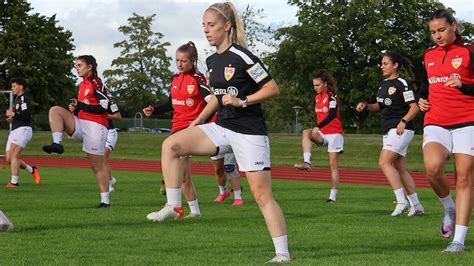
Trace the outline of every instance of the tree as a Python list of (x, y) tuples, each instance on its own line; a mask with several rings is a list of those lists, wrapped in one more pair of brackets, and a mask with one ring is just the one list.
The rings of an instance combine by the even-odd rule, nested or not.
[[(300, 1), (292, 0), (288, 2), (300, 8), (297, 14), (299, 21), (297, 25), (279, 29), (275, 38), (281, 41), (278, 51), (270, 55), (268, 62), (272, 73), (283, 91), (287, 93), (292, 102), (286, 106), (279, 106), (286, 101), (277, 99), (268, 103), (266, 107), (269, 122), (274, 125), (284, 120), (288, 126), (294, 119), (294, 113), (289, 111), (292, 105), (297, 105), (305, 107), (302, 121), (308, 126), (314, 125), (314, 93), (311, 83), (311, 76), (319, 69), (328, 69), (338, 81), (338, 95), (341, 101), (341, 114), (345, 127), (359, 127), (362, 121), (354, 109), (355, 105), (362, 100), (373, 102), (380, 82), (383, 78), (378, 67), (383, 51), (390, 50), (397, 50), (412, 62), (416, 79), (410, 81), (420, 84), (421, 70), (421, 58), (424, 50), (431, 45), (427, 24), (427, 20), (433, 11), (444, 6), (440, 3), (428, 1), (390, 1)], [(366, 127), (378, 132), (379, 124), (377, 115), (372, 115), (366, 122)], [(403, 77), (409, 79), (408, 75), (402, 73)], [(473, 28), (468, 26), (467, 30)]]
[(156, 14), (144, 17), (134, 13), (132, 17), (128, 18), (128, 25), (121, 26), (117, 29), (126, 36), (126, 40), (114, 44), (114, 48), (121, 48), (120, 56), (112, 61), (112, 65), (114, 69), (104, 71), (104, 76), (106, 80), (106, 85), (121, 106), (122, 113), (126, 116), (130, 116), (145, 106), (163, 99), (171, 79), (172, 74), (169, 69), (171, 58), (166, 56), (166, 47), (170, 46), (170, 42), (162, 42), (164, 35), (158, 32), (154, 32), (150, 29), (155, 18)]
[(0, 1), (0, 60), (7, 58), (6, 63), (0, 67), (0, 89), (9, 89), (9, 80), (14, 77), (25, 77), (29, 88), (27, 92), (32, 101), (35, 112), (47, 111), (51, 105), (66, 104), (69, 98), (75, 94), (74, 78), (71, 72), (74, 60), (72, 53), (74, 46), (71, 32), (58, 25), (55, 16), (49, 17), (43, 16), (37, 13), (31, 14), (32, 9), (27, 1), (19, 0)]
[(259, 54), (258, 44), (274, 48), (276, 48), (276, 45), (272, 37), (275, 33), (275, 30), (270, 26), (265, 25), (257, 20), (266, 18), (263, 8), (255, 9), (251, 4), (247, 4), (244, 10), (240, 14), (240, 15), (245, 32), (248, 46), (249, 50), (254, 53)]

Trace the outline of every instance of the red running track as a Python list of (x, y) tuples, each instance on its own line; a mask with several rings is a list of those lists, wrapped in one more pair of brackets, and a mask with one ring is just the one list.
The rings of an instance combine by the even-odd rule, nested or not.
[[(326, 182), (330, 182), (330, 172), (328, 168), (314, 168), (312, 172), (298, 171), (292, 167), (284, 166), (272, 166), (272, 178), (276, 179)], [(366, 170), (340, 169), (341, 183), (382, 185), (388, 185), (388, 181), (380, 170)], [(89, 168), (88, 162), (86, 158), (76, 158), (56, 156), (22, 156), (23, 159), (30, 164), (37, 166), (75, 168)], [(111, 167), (115, 170), (135, 171), (156, 172), (162, 172), (161, 161), (122, 160), (110, 160)], [(215, 175), (211, 163), (200, 163), (194, 162), (192, 168), (193, 174), (210, 175)], [(412, 175), (416, 183), (417, 187), (431, 187), (424, 173), (415, 172)], [(448, 177), (450, 181), (450, 186), (454, 189), (454, 178), (451, 173)], [(5, 158), (0, 158), (0, 163), (6, 164)]]

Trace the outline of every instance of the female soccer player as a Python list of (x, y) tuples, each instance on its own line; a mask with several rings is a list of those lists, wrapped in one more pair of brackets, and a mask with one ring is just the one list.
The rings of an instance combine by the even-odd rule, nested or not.
[(37, 185), (42, 181), (37, 167), (29, 165), (20, 159), (21, 153), (31, 139), (32, 137), (32, 129), (31, 125), (32, 119), (31, 100), (25, 95), (26, 83), (22, 78), (13, 78), (10, 82), (12, 91), (14, 96), (13, 104), (13, 108), (6, 110), (6, 117), (8, 122), (11, 123), (11, 131), (8, 137), (6, 148), (6, 160), (11, 166), (11, 181), (6, 184), (6, 187), (15, 188), (19, 186), (19, 174), (20, 168), (25, 170), (32, 175)]
[[(180, 161), (181, 156), (190, 155), (217, 155), (234, 151), (240, 170), (246, 172), (248, 182), (256, 201), (262, 212), (275, 245), (276, 255), (270, 262), (287, 262), (291, 260), (288, 248), (285, 220), (282, 211), (272, 195), (271, 182), (269, 141), (260, 103), (280, 94), (277, 85), (270, 74), (258, 59), (244, 47), (246, 43), (241, 21), (233, 5), (229, 2), (212, 4), (205, 12), (203, 18), (204, 32), (209, 43), (216, 48), (217, 52), (211, 55), (206, 61), (210, 76), (210, 84), (214, 93), (209, 103), (199, 116), (191, 125), (202, 125), (190, 127), (172, 135), (163, 142), (162, 149), (162, 164), (166, 187), (167, 203), (160, 211), (148, 214), (147, 218), (156, 221), (162, 221), (168, 219), (177, 219), (183, 216), (183, 210), (181, 202), (181, 185), (184, 170)], [(216, 122), (207, 124), (202, 123), (217, 111), (217, 117)]]
[(322, 146), (328, 146), (328, 159), (331, 172), (331, 185), (330, 196), (326, 202), (331, 203), (336, 202), (337, 192), (339, 181), (338, 163), (340, 154), (342, 154), (344, 142), (342, 123), (339, 114), (339, 101), (336, 94), (336, 82), (332, 75), (327, 70), (320, 70), (313, 78), (313, 86), (316, 93), (315, 100), (315, 110), (318, 123), (314, 128), (304, 130), (302, 135), (303, 163), (294, 165), (299, 170), (312, 171), (311, 154), (312, 142)]
[(62, 135), (64, 130), (71, 138), (83, 142), (83, 150), (87, 155), (90, 165), (96, 177), (100, 192), (101, 200), (97, 208), (106, 208), (110, 207), (109, 194), (109, 180), (111, 175), (109, 169), (106, 158), (104, 155), (107, 136), (108, 134), (108, 117), (109, 101), (106, 90), (97, 74), (97, 64), (95, 58), (90, 55), (82, 55), (77, 58), (75, 66), (77, 73), (83, 80), (79, 85), (79, 89), (77, 99), (77, 104), (74, 110), (75, 115), (65, 108), (58, 106), (52, 107), (49, 112), (49, 119), (53, 140), (52, 144), (43, 146), (43, 151), (50, 153), (56, 153), (61, 154), (65, 151), (62, 143)]
[[(370, 104), (363, 102), (359, 103), (355, 109), (359, 112), (367, 111), (374, 112), (381, 112), (381, 125), (383, 133), (383, 147), (380, 154), (379, 161), (379, 165), (387, 178), (392, 188), (396, 198), (396, 207), (390, 216), (401, 216), (408, 208), (410, 203), (411, 208), (408, 212), (408, 216), (416, 216), (424, 214), (424, 209), (419, 200), (415, 188), (415, 182), (406, 167), (406, 155), (408, 147), (414, 136), (414, 126), (413, 121), (418, 111), (413, 91), (410, 89), (406, 80), (400, 77), (400, 69), (404, 66), (413, 77), (411, 70), (410, 63), (397, 52), (390, 52), (385, 54), (382, 58), (380, 67), (383, 75), (386, 79), (381, 83), (377, 93), (376, 103)], [(408, 196), (409, 204), (406, 200), (404, 189)]]
[[(420, 92), (419, 106), (421, 111), (425, 112), (424, 125), (423, 154), (426, 174), (445, 211), (440, 228), (441, 235), (446, 238), (450, 238), (454, 232), (454, 238), (444, 252), (464, 252), (464, 242), (467, 231), (472, 209), (472, 180), (474, 173), (474, 60), (473, 54), (474, 48), (472, 44), (464, 42), (460, 34), (460, 26), (450, 12), (444, 8), (434, 12), (429, 20), (429, 28), (432, 40), (436, 43), (435, 47), (427, 49), (424, 54), (423, 59), (425, 74)], [(451, 154), (454, 154), (454, 158), (456, 182), (456, 205), (450, 193), (448, 180), (444, 173), (445, 164)]]
[[(172, 78), (169, 101), (165, 104), (154, 106), (150, 106), (143, 109), (144, 114), (148, 117), (154, 114), (161, 114), (167, 112), (174, 111), (172, 122), (172, 135), (190, 126), (191, 122), (195, 119), (204, 108), (211, 97), (211, 93), (207, 85), (204, 75), (197, 70), (198, 54), (197, 50), (193, 42), (189, 42), (180, 46), (176, 52), (176, 65), (180, 73)], [(201, 214), (198, 203), (196, 190), (191, 178), (191, 166), (192, 162), (190, 156), (185, 155), (180, 157), (179, 161), (182, 165), (180, 166), (184, 169), (183, 176), (183, 192), (190, 208), (191, 214), (187, 217), (199, 217)]]

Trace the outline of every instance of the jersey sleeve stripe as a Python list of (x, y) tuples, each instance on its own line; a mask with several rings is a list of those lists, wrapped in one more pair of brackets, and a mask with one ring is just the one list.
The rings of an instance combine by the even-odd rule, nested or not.
[(249, 65), (253, 65), (254, 63), (254, 62), (248, 55), (243, 52), (239, 50), (234, 47), (232, 47), (228, 50), (238, 55)]

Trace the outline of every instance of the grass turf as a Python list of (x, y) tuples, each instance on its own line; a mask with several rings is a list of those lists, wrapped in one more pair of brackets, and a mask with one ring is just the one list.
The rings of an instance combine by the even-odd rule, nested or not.
[[(0, 265), (44, 264), (77, 265), (104, 264), (139, 265), (148, 264), (231, 265), (261, 264), (273, 255), (273, 246), (262, 217), (244, 181), (246, 206), (232, 207), (229, 198), (221, 205), (213, 202), (217, 189), (214, 177), (196, 175), (193, 179), (197, 187), (203, 218), (191, 220), (159, 223), (148, 222), (145, 217), (147, 213), (157, 210), (166, 198), (158, 194), (160, 173), (114, 171), (119, 183), (111, 197), (112, 208), (108, 209), (95, 209), (99, 196), (91, 170), (66, 168), (43, 168), (41, 170), (44, 182), (39, 186), (34, 185), (33, 181), (23, 170), (21, 174), (20, 187), (16, 189), (0, 188), (0, 206), (16, 226), (15, 231), (0, 234)], [(296, 258), (294, 264), (313, 264), (330, 265), (339, 264), (386, 265), (403, 264), (426, 265), (470, 265), (474, 260), (471, 248), (474, 244), (472, 230), (468, 233), (466, 245), (468, 249), (464, 254), (450, 255), (439, 253), (449, 243), (439, 236), (438, 230), (442, 209), (431, 189), (419, 189), (418, 194), (427, 211), (427, 216), (414, 218), (402, 217), (394, 218), (389, 216), (393, 208), (393, 194), (389, 187), (360, 185), (341, 185), (337, 204), (328, 204), (324, 202), (329, 192), (329, 184), (295, 181), (274, 181), (273, 183), (274, 193), (286, 216), (290, 248)], [(1, 170), (1, 183), (9, 181), (9, 170)]]
[[(340, 159), (340, 168), (364, 169), (379, 169), (378, 160), (382, 144), (382, 136), (378, 135), (364, 135), (346, 134), (344, 152)], [(112, 154), (112, 158), (119, 159), (160, 160), (161, 156), (161, 143), (168, 136), (164, 134), (148, 133), (138, 133), (120, 132), (118, 142), (116, 148)], [(282, 135), (275, 134), (270, 135), (271, 153), (271, 161), (273, 165), (282, 165), (291, 166), (302, 161), (301, 136), (291, 135)], [(407, 160), (408, 170), (415, 171), (424, 171), (421, 146), (422, 140), (422, 136), (416, 135), (409, 148)], [(33, 133), (33, 138), (22, 154), (27, 155), (47, 155), (40, 149), (43, 145), (51, 143), (51, 133), (38, 131)], [(64, 133), (64, 144), (66, 151), (63, 156), (76, 157), (86, 157), (81, 150), (82, 144), (76, 141), (68, 140)], [(318, 148), (313, 145), (313, 164), (317, 167), (327, 167), (328, 161), (327, 148)], [(0, 147), (4, 147), (7, 137), (7, 131), (0, 131)], [(208, 156), (194, 156), (194, 161), (206, 162), (210, 161)], [(453, 164), (452, 160), (446, 164), (446, 172), (453, 172)]]

